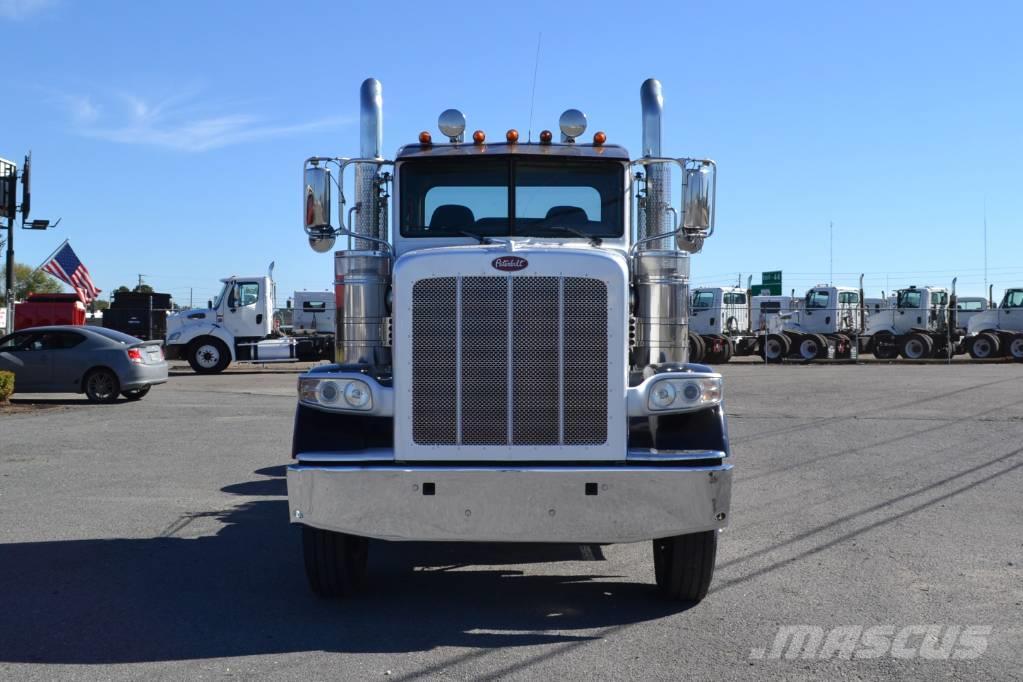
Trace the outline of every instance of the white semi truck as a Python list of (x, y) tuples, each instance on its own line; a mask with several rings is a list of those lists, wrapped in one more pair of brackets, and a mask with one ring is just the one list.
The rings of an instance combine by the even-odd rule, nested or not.
[(261, 363), (311, 361), (333, 359), (334, 345), (334, 329), (329, 327), (324, 331), (316, 317), (316, 313), (332, 317), (333, 293), (297, 292), (294, 296), (301, 306), (306, 302), (315, 302), (316, 311), (306, 311), (300, 323), (305, 325), (302, 334), (282, 334), (275, 308), (275, 286), (271, 269), (269, 275), (248, 277), (234, 276), (223, 279), (220, 293), (208, 303), (207, 308), (177, 311), (168, 315), (165, 352), (168, 359), (186, 359), (196, 373), (220, 373), (233, 362), (256, 362)]
[[(479, 129), (466, 138), (465, 116), (453, 109), (440, 114), (438, 142), (426, 130), (389, 160), (382, 156), (382, 85), (370, 78), (361, 87), (361, 157), (313, 157), (304, 162), (305, 232), (314, 251), (329, 252), (340, 235), (351, 247), (334, 253), (337, 294), (337, 364), (321, 366), (299, 377), (291, 463), (287, 475), (290, 519), (301, 526), (306, 573), (314, 592), (336, 598), (356, 589), (365, 571), (370, 538), (385, 540), (588, 543), (652, 541), (654, 573), (659, 590), (668, 598), (695, 601), (705, 596), (713, 574), (718, 533), (728, 522), (732, 473), (719, 373), (687, 361), (688, 260), (713, 232), (715, 163), (707, 159), (671, 158), (661, 154), (661, 83), (648, 79), (641, 88), (643, 130), (641, 154), (634, 158), (600, 131), (585, 140), (586, 116), (571, 108), (560, 117), (560, 143), (549, 129), (524, 142), (515, 129), (492, 139)], [(346, 170), (354, 170), (353, 196), (344, 194)], [(337, 188), (337, 223), (332, 222), (332, 188)], [(681, 190), (681, 201), (671, 202), (671, 189)]]
[(985, 359), (1002, 356), (1007, 356), (1019, 361), (1023, 361), (1023, 288), (1011, 288), (1006, 290), (998, 307), (978, 313), (969, 320), (965, 345), (968, 352), (974, 359)]
[(960, 352), (962, 335), (957, 319), (958, 308), (954, 281), (951, 293), (945, 288), (926, 286), (913, 286), (895, 291), (895, 306), (876, 311), (869, 316), (860, 342), (864, 352), (870, 352), (878, 359), (890, 359), (900, 356), (906, 359), (949, 358)]
[(695, 362), (727, 363), (733, 355), (749, 355), (755, 350), (756, 336), (750, 333), (750, 298), (748, 290), (738, 287), (707, 287), (694, 289), (691, 298), (689, 325), (690, 358)]
[(768, 321), (769, 327), (758, 339), (759, 352), (767, 362), (780, 362), (788, 356), (807, 361), (827, 357), (832, 347), (836, 358), (847, 358), (858, 351), (857, 337), (863, 327), (866, 312), (861, 303), (861, 291), (853, 288), (818, 285), (807, 292), (800, 308), (794, 312), (783, 313)]

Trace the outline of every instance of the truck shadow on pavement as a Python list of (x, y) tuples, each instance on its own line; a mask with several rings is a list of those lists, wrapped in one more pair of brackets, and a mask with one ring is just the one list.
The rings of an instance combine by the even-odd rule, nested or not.
[[(484, 545), (453, 543), (372, 543), (368, 583), (359, 595), (344, 601), (322, 601), (309, 592), (301, 562), (300, 533), (288, 524), (285, 499), (255, 499), (223, 511), (186, 515), (152, 538), (48, 541), (0, 545), (0, 661), (51, 663), (126, 663), (311, 651), (385, 653), (424, 651), (443, 646), (485, 648), (583, 642), (600, 637), (586, 631), (656, 619), (686, 610), (686, 605), (661, 602), (650, 583), (596, 573), (525, 573), (523, 564), (604, 560), (598, 546)], [(265, 497), (285, 495), (283, 466), (259, 470), (260, 479), (223, 488), (228, 493)], [(190, 522), (211, 515), (225, 525), (214, 535), (182, 539)]]

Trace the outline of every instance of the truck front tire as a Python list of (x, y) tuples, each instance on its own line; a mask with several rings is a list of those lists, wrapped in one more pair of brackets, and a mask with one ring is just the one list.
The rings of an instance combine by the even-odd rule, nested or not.
[(365, 576), (368, 554), (368, 542), (367, 538), (302, 526), (302, 537), (305, 569), (310, 587), (314, 593), (325, 598), (338, 598), (350, 595), (358, 589)]
[(712, 580), (715, 565), (718, 530), (707, 531), (653, 540), (653, 548), (655, 575), (658, 589), (663, 596), (669, 599), (695, 603), (701, 601), (707, 594)]
[(208, 336), (198, 338), (189, 345), (187, 358), (190, 365), (195, 372), (201, 374), (213, 374), (222, 372), (230, 363), (230, 352), (226, 345), (217, 338)]
[(1001, 350), (998, 336), (990, 332), (984, 332), (974, 337), (968, 348), (969, 353), (973, 359), (986, 359), (998, 356)]

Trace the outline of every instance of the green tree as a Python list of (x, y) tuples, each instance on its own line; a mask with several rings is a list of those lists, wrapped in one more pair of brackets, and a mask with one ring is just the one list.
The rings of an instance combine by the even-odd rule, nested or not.
[(154, 292), (153, 288), (149, 285), (144, 283), (138, 285), (132, 290), (137, 293), (152, 293)]
[[(62, 291), (62, 285), (58, 280), (42, 270), (35, 271), (28, 265), (15, 263), (14, 268), (15, 283), (14, 294), (15, 300), (24, 300), (30, 293), (58, 293)], [(6, 300), (6, 265), (0, 268), (0, 300)]]
[(130, 293), (131, 290), (126, 286), (122, 285), (116, 288), (113, 293)]

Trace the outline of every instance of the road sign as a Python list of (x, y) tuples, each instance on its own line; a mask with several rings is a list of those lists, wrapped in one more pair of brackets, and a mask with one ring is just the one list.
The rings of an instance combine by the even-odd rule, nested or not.
[(17, 207), (16, 198), (17, 168), (14, 163), (4, 159), (0, 159), (0, 217), (14, 218)]
[(755, 296), (760, 295), (766, 295), (781, 296), (781, 284), (755, 284), (751, 286), (751, 294)]
[(767, 285), (776, 284), (781, 286), (782, 282), (782, 271), (768, 271), (762, 273), (762, 284)]

